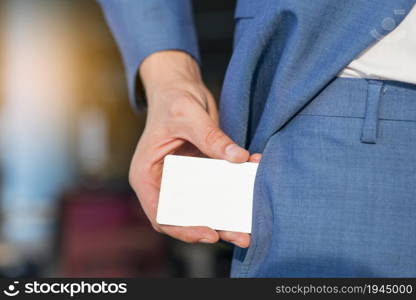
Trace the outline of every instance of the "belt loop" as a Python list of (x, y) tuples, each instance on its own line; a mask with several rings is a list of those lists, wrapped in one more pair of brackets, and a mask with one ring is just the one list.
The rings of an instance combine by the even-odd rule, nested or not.
[(368, 80), (367, 96), (366, 103), (366, 110), (363, 123), (361, 138), (361, 143), (367, 143), (374, 144), (376, 143), (379, 112), (380, 101), (382, 92), (383, 81), (379, 80)]

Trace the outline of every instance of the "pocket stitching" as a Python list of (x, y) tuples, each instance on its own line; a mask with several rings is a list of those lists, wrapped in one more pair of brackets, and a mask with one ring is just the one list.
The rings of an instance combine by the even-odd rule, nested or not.
[[(257, 213), (258, 217), (254, 219), (254, 208), (253, 211), (253, 223), (256, 226), (252, 226), (252, 229), (257, 228), (255, 238), (254, 240), (253, 237), (254, 230), (252, 230), (252, 238), (251, 242), (253, 242), (252, 246), (248, 248), (247, 252), (242, 265), (240, 273), (242, 277), (248, 277), (250, 268), (252, 265), (254, 258), (259, 246), (259, 241), (257, 237), (257, 233), (261, 232), (261, 228), (265, 225), (264, 224), (263, 216), (258, 214)], [(266, 165), (267, 161), (263, 158), (270, 146), (270, 143), (267, 143), (263, 151), (263, 157), (259, 164), (255, 180), (255, 187), (257, 186), (258, 193), (257, 197), (265, 197), (265, 181), (263, 180), (265, 172)], [(279, 131), (272, 135), (273, 136), (277, 135), (281, 132)], [(253, 203), (253, 209), (254, 207), (254, 201)], [(254, 193), (256, 190), (254, 188)]]

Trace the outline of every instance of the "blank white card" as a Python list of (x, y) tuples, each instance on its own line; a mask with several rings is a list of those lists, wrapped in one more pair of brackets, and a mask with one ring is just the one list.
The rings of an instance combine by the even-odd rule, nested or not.
[(254, 184), (258, 163), (231, 163), (223, 160), (169, 155), (165, 157), (157, 215), (157, 223), (162, 224), (184, 226), (207, 226), (215, 229), (251, 233), (253, 193)]

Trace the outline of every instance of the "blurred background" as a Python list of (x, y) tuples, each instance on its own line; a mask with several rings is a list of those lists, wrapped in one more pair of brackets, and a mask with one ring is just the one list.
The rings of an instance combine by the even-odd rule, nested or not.
[[(232, 247), (224, 243), (213, 245), (188, 245), (153, 232), (128, 184), (127, 175), (131, 157), (144, 125), (145, 113), (134, 114), (128, 102), (125, 77), (120, 55), (103, 17), (100, 8), (94, 0), (0, 0), (0, 266), (0, 277), (37, 276), (88, 277), (228, 277)], [(195, 19), (199, 36), (204, 78), (207, 85), (218, 99), (226, 66), (230, 56), (232, 42), (234, 1), (195, 0), (194, 5)]]

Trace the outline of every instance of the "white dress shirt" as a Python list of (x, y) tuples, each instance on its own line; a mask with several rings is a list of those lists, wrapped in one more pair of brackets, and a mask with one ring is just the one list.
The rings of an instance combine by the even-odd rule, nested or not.
[(337, 75), (340, 77), (377, 79), (382, 80), (390, 80), (406, 82), (416, 84), (416, 4), (402, 22), (392, 31), (383, 37), (380, 37), (378, 41), (363, 52), (355, 59), (342, 71)]

